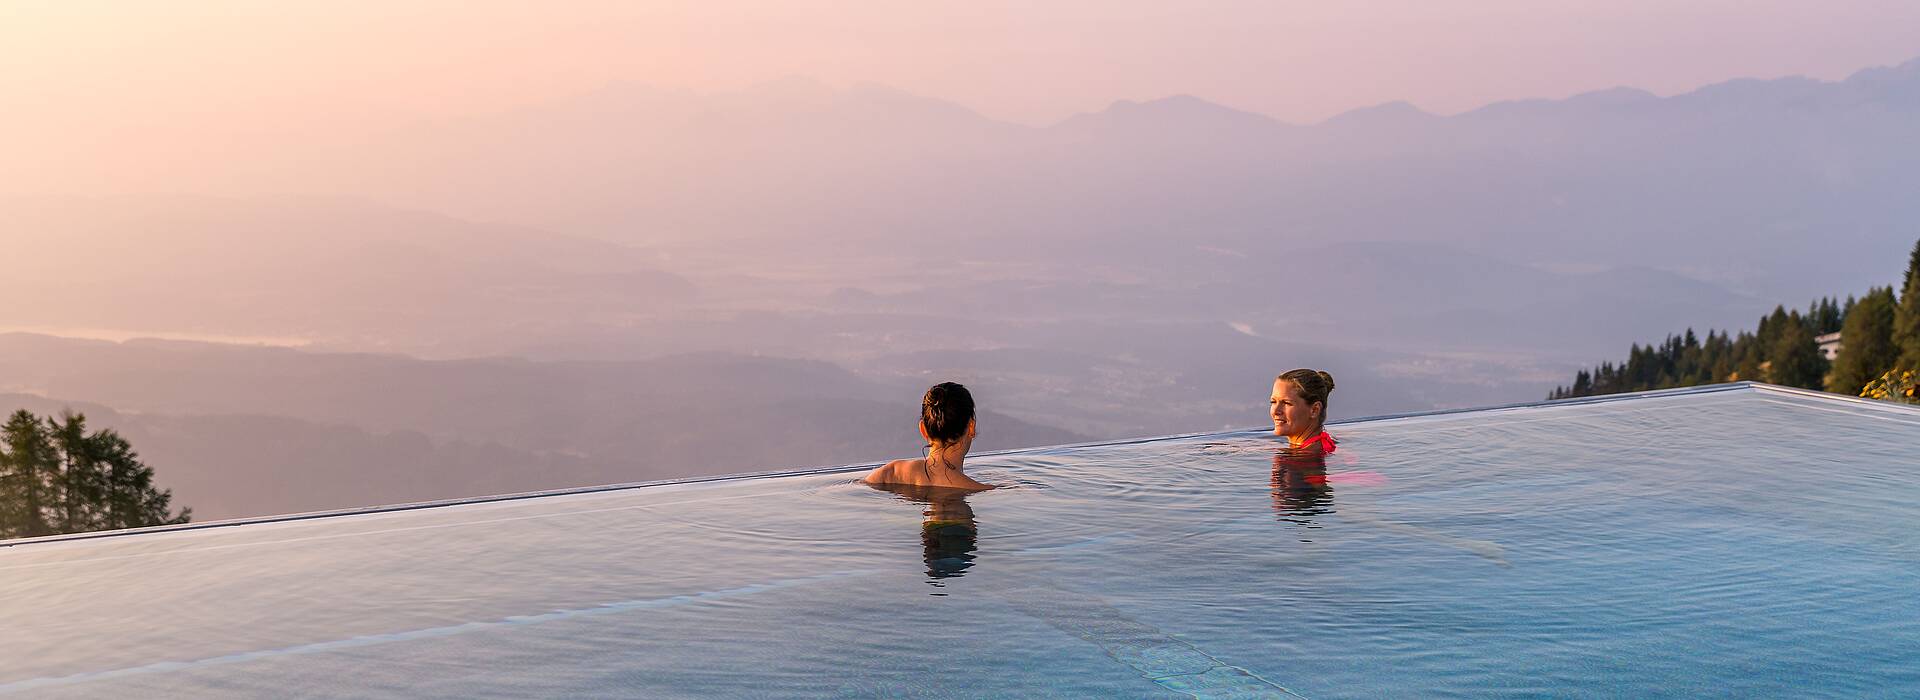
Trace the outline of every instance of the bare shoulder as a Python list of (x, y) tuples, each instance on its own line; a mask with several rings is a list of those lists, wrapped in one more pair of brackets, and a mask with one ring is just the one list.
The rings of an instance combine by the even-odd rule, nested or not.
[(862, 480), (866, 483), (874, 484), (895, 483), (908, 483), (909, 480), (905, 478), (918, 460), (902, 459), (889, 462), (873, 470)]

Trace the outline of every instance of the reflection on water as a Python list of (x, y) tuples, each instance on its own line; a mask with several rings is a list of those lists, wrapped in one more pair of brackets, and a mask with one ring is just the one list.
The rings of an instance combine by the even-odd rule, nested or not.
[[(1297, 525), (1303, 530), (1319, 529), (1313, 517), (1333, 512), (1332, 499), (1332, 488), (1329, 483), (1324, 454), (1318, 450), (1285, 447), (1275, 450), (1271, 480), (1272, 505), (1278, 520)], [(1310, 542), (1303, 531), (1301, 541)]]
[(974, 513), (966, 498), (972, 491), (962, 489), (896, 484), (869, 484), (873, 488), (894, 493), (909, 502), (925, 506), (921, 528), (921, 537), (928, 581), (934, 587), (944, 587), (941, 579), (961, 576), (976, 560), (978, 532)]

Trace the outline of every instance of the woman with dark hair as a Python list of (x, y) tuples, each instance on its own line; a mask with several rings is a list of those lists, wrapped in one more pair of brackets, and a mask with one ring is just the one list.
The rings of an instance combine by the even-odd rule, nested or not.
[(1322, 454), (1332, 454), (1336, 447), (1335, 441), (1324, 430), (1328, 398), (1334, 387), (1333, 377), (1326, 372), (1308, 369), (1294, 369), (1279, 375), (1274, 382), (1270, 399), (1270, 409), (1275, 434), (1287, 438), (1290, 447), (1315, 450)]
[(920, 433), (927, 442), (927, 458), (895, 460), (872, 471), (863, 480), (870, 484), (894, 484), (979, 490), (992, 489), (992, 485), (975, 480), (964, 473), (964, 460), (976, 434), (973, 399), (967, 389), (960, 384), (949, 382), (931, 387), (923, 397), (919, 426)]

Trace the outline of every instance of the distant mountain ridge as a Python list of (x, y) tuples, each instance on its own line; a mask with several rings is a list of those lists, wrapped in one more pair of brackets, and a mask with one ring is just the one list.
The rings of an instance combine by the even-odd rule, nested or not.
[(1171, 240), (1233, 249), (1314, 246), (1349, 240), (1442, 241), (1527, 262), (1646, 266), (1677, 270), (1785, 301), (1845, 288), (1851, 267), (1820, 254), (1834, 246), (1871, 250), (1897, 245), (1920, 214), (1920, 175), (1906, 165), (1920, 158), (1920, 59), (1830, 82), (1801, 78), (1726, 81), (1665, 98), (1624, 86), (1553, 100), (1512, 100), (1445, 117), (1399, 102), (1355, 110), (1314, 125), (1292, 125), (1188, 95), (1114, 105), (1038, 128), (994, 121), (957, 104), (869, 84), (842, 90), (799, 78), (732, 93), (700, 94), (630, 85), (526, 109), (389, 134), (374, 150), (393, 166), (372, 174), (355, 166), (341, 179), (299, 177), (304, 186), (634, 243), (735, 241), (777, 256), (817, 245), (846, 245), (911, 254), (927, 249), (908, 241), (938, 239), (942, 249), (973, 257), (1018, 258), (1020, 245), (1064, 248), (1106, 259), (1146, 260), (1159, 256)]
[[(628, 83), (511, 110), (300, 143), (262, 143), (194, 162), (209, 171), (154, 174), (148, 190), (328, 193), (642, 246), (729, 243), (752, 247), (773, 258), (825, 244), (917, 255), (929, 249), (908, 241), (938, 239), (939, 249), (974, 258), (1016, 258), (1017, 246), (1139, 261), (1160, 256), (1169, 240), (1233, 249), (1314, 246), (1353, 240), (1440, 241), (1529, 263), (1635, 265), (1678, 271), (1788, 303), (1849, 287), (1854, 272), (1823, 251), (1897, 248), (1920, 213), (1920, 178), (1908, 164), (1919, 158), (1920, 64), (1920, 59), (1828, 81), (1798, 78), (1728, 80), (1666, 97), (1623, 86), (1564, 98), (1504, 101), (1448, 116), (1393, 102), (1347, 112), (1313, 125), (1294, 125), (1190, 95), (1129, 101), (1038, 127), (996, 121), (956, 103), (867, 83), (844, 89), (797, 77), (730, 92), (703, 93)], [(140, 172), (113, 172), (113, 182), (139, 188)]]
[(1093, 132), (1118, 135), (1163, 133), (1170, 130), (1194, 131), (1216, 135), (1220, 132), (1239, 134), (1257, 134), (1263, 131), (1279, 133), (1294, 127), (1264, 115), (1223, 106), (1191, 95), (1182, 94), (1146, 101), (1118, 100), (1102, 111), (1075, 115), (1045, 129), (1062, 133)]

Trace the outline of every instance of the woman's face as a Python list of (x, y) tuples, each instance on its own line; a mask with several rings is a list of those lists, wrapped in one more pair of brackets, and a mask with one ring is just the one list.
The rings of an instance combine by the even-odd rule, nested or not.
[(1309, 432), (1319, 428), (1319, 409), (1317, 405), (1307, 403), (1294, 383), (1286, 380), (1275, 380), (1270, 401), (1270, 409), (1276, 435), (1305, 438), (1309, 436)]

